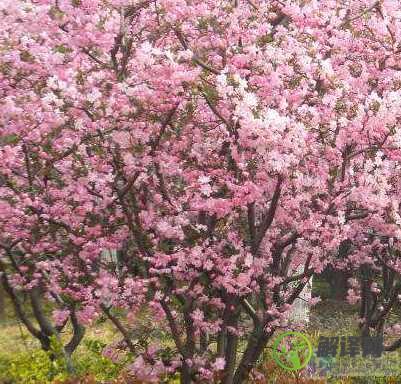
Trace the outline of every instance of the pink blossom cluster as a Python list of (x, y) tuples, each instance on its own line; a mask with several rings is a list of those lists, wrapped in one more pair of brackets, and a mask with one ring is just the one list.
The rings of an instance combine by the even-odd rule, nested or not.
[[(11, 291), (42, 292), (55, 303), (54, 324), (61, 325), (67, 321), (87, 325), (104, 313), (116, 323), (113, 313), (133, 317), (149, 310), (155, 326), (167, 330), (175, 349), (168, 357), (145, 352), (137, 356), (131, 367), (138, 379), (156, 382), (164, 375), (180, 373), (183, 383), (221, 378), (227, 384), (243, 384), (275, 330), (284, 326), (293, 303), (313, 275), (331, 265), (349, 272), (357, 279), (348, 294), (351, 302), (361, 301), (364, 327), (381, 332), (401, 290), (397, 283), (401, 269), (400, 163), (401, 157), (401, 11), (397, 1), (265, 0), (240, 1), (184, 0), (127, 1), (123, 0), (3, 0), (0, 7), (0, 270)], [(245, 350), (239, 353), (240, 340)]]

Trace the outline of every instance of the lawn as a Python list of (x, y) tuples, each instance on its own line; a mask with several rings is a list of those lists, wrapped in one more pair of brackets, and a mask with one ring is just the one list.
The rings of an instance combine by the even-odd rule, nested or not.
[[(109, 383), (128, 384), (137, 383), (127, 373), (127, 368), (132, 358), (126, 354), (109, 358), (105, 356), (106, 346), (121, 340), (120, 335), (109, 322), (102, 318), (87, 329), (84, 340), (78, 348), (74, 355), (74, 362), (77, 378), (73, 379), (67, 375), (62, 364), (57, 360), (52, 362), (44, 352), (40, 350), (38, 342), (32, 338), (23, 326), (13, 317), (11, 308), (7, 305), (7, 314), (0, 324), (0, 384), (68, 384), (72, 383), (81, 384)], [(357, 319), (355, 308), (346, 304), (325, 300), (315, 306), (311, 312), (308, 328), (303, 330), (314, 343), (320, 335), (348, 335), (357, 333)], [(263, 380), (255, 377), (254, 383), (281, 384), (297, 384), (317, 383), (344, 384), (392, 384), (401, 383), (401, 378), (339, 378), (316, 380), (304, 378), (299, 374), (292, 374), (284, 371), (273, 362), (270, 353), (270, 349), (266, 348), (263, 359), (260, 363), (259, 369), (263, 376)], [(171, 340), (166, 339), (161, 331), (153, 337), (166, 344), (171, 344)], [(63, 336), (67, 338), (70, 330), (66, 329)], [(179, 381), (173, 378), (170, 383)]]

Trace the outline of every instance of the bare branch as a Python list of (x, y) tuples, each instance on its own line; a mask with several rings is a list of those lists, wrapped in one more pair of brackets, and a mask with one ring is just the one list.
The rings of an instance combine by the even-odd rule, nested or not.
[(175, 320), (170, 309), (167, 304), (164, 300), (161, 300), (160, 303), (166, 315), (172, 334), (174, 340), (177, 348), (184, 358), (185, 357), (187, 356), (186, 350), (184, 349), (182, 341), (180, 337), (181, 332), (179, 330)]
[(135, 353), (136, 351), (135, 345), (132, 343), (131, 338), (128, 331), (123, 325), (118, 318), (111, 313), (110, 308), (109, 308), (103, 304), (100, 305), (100, 306), (102, 310), (106, 315), (112, 323), (113, 323), (123, 336), (124, 340), (128, 347), (130, 351), (130, 352)]
[(260, 320), (254, 308), (253, 307), (246, 298), (241, 299), (241, 303), (244, 308), (246, 312), (252, 319), (256, 327), (260, 322)]
[(28, 318), (25, 313), (22, 305), (17, 295), (8, 280), (5, 270), (4, 266), (0, 261), (0, 275), (1, 273), (0, 279), (3, 287), (5, 291), (9, 296), (13, 304), (16, 313), (18, 317), (23, 323), (31, 334), (38, 339), (42, 339), (43, 337), (42, 333), (37, 329), (36, 329), (32, 323)]
[(80, 343), (85, 333), (85, 328), (80, 324), (79, 323), (74, 309), (72, 309), (70, 314), (70, 318), (73, 329), (73, 334), (70, 340), (66, 346), (64, 347), (65, 351), (69, 356), (73, 353)]
[[(197, 54), (193, 52), (192, 60), (197, 64), (206, 70), (212, 73), (217, 75), (220, 74), (220, 71), (214, 68), (208, 64), (201, 60)], [(177, 37), (184, 49), (189, 50), (190, 50), (189, 44), (187, 42), (181, 31), (177, 29), (174, 30), (174, 31)]]
[(268, 210), (264, 216), (263, 220), (259, 227), (257, 231), (256, 243), (255, 250), (257, 251), (267, 231), (272, 223), (273, 222), (281, 192), (281, 188), (283, 181), (283, 177), (279, 174), (277, 181), (276, 187)]

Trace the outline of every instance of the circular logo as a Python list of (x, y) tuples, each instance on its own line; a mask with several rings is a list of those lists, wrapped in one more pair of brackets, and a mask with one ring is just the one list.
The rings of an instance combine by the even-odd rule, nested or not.
[(274, 341), (273, 346), (272, 356), (275, 362), (282, 368), (288, 371), (296, 371), (305, 368), (311, 359), (313, 353), (313, 349), (310, 341), (303, 333), (290, 331), (281, 334), (277, 336)]

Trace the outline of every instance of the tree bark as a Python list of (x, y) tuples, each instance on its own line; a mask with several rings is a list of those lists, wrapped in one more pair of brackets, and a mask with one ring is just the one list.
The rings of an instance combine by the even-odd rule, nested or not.
[(321, 275), (322, 278), (327, 281), (330, 287), (330, 297), (336, 300), (341, 301), (346, 301), (347, 291), (348, 287), (347, 282), (348, 279), (351, 275), (345, 271), (337, 271), (330, 266), (325, 269)]
[(5, 314), (5, 293), (1, 286), (0, 287), (0, 321), (3, 320), (4, 320)]
[(188, 366), (185, 361), (184, 361), (181, 368), (180, 383), (181, 384), (192, 384), (192, 380), (190, 368)]
[[(224, 372), (224, 377), (221, 384), (231, 384), (233, 381), (234, 374), (236, 362), (237, 352), (238, 340), (238, 336), (233, 334), (227, 334), (227, 342), (225, 356), (226, 366)], [(236, 327), (236, 325), (231, 325)]]
[(252, 333), (248, 341), (246, 349), (235, 373), (232, 383), (235, 384), (240, 384), (244, 383), (249, 376), (250, 372), (254, 367), (257, 361), (264, 349), (267, 343), (273, 332), (266, 333), (262, 328), (256, 328)]
[(80, 325), (78, 321), (74, 310), (72, 310), (71, 313), (70, 317), (73, 329), (73, 334), (71, 339), (67, 345), (64, 348), (67, 355), (71, 356), (80, 343), (85, 333), (85, 328), (81, 325)]
[(106, 315), (109, 319), (121, 333), (127, 346), (131, 353), (135, 354), (136, 350), (136, 349), (133, 343), (132, 343), (130, 335), (128, 331), (119, 320), (119, 319), (111, 314), (110, 309), (105, 306), (105, 305), (101, 304), (101, 308)]

